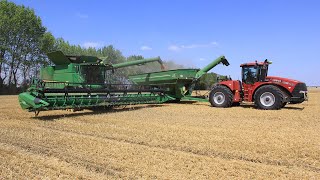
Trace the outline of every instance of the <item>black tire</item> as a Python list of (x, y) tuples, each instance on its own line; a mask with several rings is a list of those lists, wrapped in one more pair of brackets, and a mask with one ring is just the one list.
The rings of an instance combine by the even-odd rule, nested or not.
[(215, 107), (224, 108), (231, 107), (233, 102), (233, 95), (232, 91), (228, 88), (224, 86), (220, 85), (215, 85), (212, 89), (209, 95), (209, 100), (212, 106)]
[(254, 96), (254, 101), (256, 108), (260, 109), (269, 110), (274, 110), (281, 109), (283, 106), (284, 102), (284, 98), (283, 93), (278, 87), (271, 85), (267, 85), (259, 88), (256, 92)]

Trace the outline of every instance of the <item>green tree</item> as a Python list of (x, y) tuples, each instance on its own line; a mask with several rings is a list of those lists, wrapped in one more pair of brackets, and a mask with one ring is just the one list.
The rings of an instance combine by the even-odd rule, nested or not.
[(4, 79), (8, 78), (7, 80), (9, 87), (16, 87), (20, 79), (18, 75), (22, 74), (26, 77), (32, 66), (37, 63), (41, 63), (45, 61), (45, 49), (50, 49), (50, 42), (52, 46), (52, 37), (50, 37), (50, 33), (46, 34), (46, 28), (42, 24), (40, 17), (37, 16), (32, 9), (9, 2), (5, 0), (1, 0), (0, 3), (0, 66), (1, 70), (0, 74), (1, 78), (0, 83), (4, 83)]

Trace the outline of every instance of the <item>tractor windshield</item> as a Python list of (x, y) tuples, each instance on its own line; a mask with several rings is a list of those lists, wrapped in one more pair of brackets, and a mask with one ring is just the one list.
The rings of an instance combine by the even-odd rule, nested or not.
[(257, 80), (258, 68), (255, 66), (244, 66), (243, 69), (243, 82), (246, 84), (254, 84)]
[(243, 82), (246, 84), (254, 84), (256, 82), (261, 81), (261, 82), (265, 81), (266, 77), (267, 77), (268, 69), (268, 65), (264, 64), (265, 65), (249, 66), (243, 66)]

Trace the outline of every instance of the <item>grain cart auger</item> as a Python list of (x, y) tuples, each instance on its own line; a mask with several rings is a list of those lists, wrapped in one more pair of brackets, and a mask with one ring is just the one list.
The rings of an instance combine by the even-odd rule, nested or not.
[(239, 66), (242, 68), (242, 82), (238, 80), (229, 80), (223, 81), (215, 85), (211, 91), (209, 96), (209, 100), (213, 107), (229, 107), (233, 105), (244, 101), (249, 102), (254, 102), (255, 106), (259, 109), (270, 110), (274, 110), (283, 108), (287, 103), (296, 104), (304, 102), (307, 98), (307, 88), (306, 84), (300, 81), (290, 79), (281, 77), (272, 76), (268, 76), (268, 68), (271, 62), (267, 60), (263, 62), (258, 62), (246, 63)]
[(227, 60), (224, 56), (220, 56), (220, 57), (213, 61), (202, 69), (181, 69), (165, 71), (154, 72), (135, 75), (129, 76), (129, 79), (134, 83), (138, 85), (147, 85), (156, 88), (163, 89), (166, 95), (173, 98), (172, 102), (178, 102), (182, 99), (187, 100), (208, 101), (206, 99), (193, 97), (191, 95), (195, 85), (198, 80), (205, 74), (209, 71), (216, 66), (221, 63), (226, 66), (229, 66), (229, 62)]
[(67, 56), (58, 50), (57, 52), (49, 53), (48, 56), (54, 65), (45, 67), (40, 70), (40, 79), (33, 79), (27, 91), (19, 94), (19, 102), (22, 108), (32, 112), (37, 116), (40, 111), (50, 110), (65, 109), (78, 110), (99, 107), (109, 107), (122, 105), (137, 104), (160, 103), (170, 100), (171, 98), (165, 95), (163, 90), (158, 88), (153, 88), (149, 86), (138, 86), (130, 84), (110, 84), (106, 83), (106, 77), (107, 73), (127, 66), (140, 65), (156, 61), (162, 64), (160, 57), (155, 58), (124, 62), (117, 64), (104, 64), (102, 60), (96, 57), (90, 56)]

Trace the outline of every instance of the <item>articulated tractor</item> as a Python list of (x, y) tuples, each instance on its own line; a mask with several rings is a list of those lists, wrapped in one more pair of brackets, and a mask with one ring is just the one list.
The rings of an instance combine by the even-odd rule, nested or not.
[(288, 103), (292, 104), (296, 104), (304, 102), (307, 98), (307, 87), (305, 83), (295, 80), (280, 77), (272, 76), (268, 76), (268, 68), (271, 63), (267, 59), (263, 62), (257, 62), (241, 64), (240, 66), (242, 69), (242, 82), (238, 80), (226, 80), (219, 83), (214, 86), (211, 91), (209, 96), (209, 100), (213, 107), (229, 107), (233, 105), (238, 104), (243, 101), (250, 102), (254, 102), (255, 107), (259, 109), (272, 110), (279, 109), (283, 107)]

